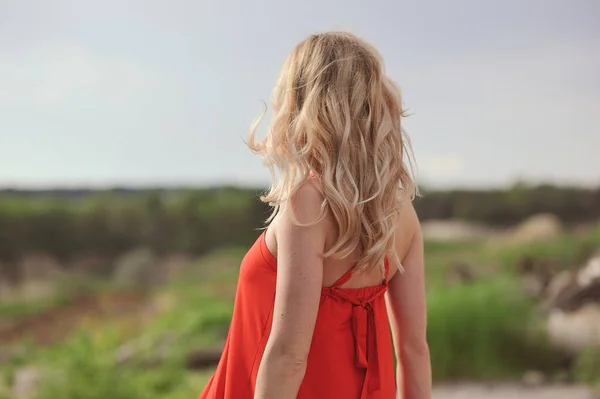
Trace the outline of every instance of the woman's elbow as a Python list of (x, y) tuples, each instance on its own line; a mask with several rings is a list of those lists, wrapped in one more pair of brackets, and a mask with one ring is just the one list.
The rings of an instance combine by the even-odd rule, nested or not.
[(402, 343), (401, 347), (401, 351), (403, 359), (408, 359), (429, 358), (430, 356), (429, 348), (428, 344), (426, 340), (418, 340), (420, 341)]
[(276, 369), (283, 375), (290, 377), (298, 376), (302, 376), (305, 374), (307, 365), (307, 354), (294, 353), (289, 351), (277, 350), (273, 348), (270, 350), (265, 351), (263, 362)]

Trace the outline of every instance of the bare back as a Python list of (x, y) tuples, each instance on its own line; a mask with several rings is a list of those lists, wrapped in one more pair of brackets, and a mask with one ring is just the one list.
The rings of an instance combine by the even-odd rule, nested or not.
[[(400, 260), (404, 259), (410, 247), (413, 238), (415, 234), (414, 211), (412, 203), (406, 202), (399, 216), (398, 227), (396, 234), (396, 250)], [(360, 254), (357, 248), (349, 257), (341, 259), (336, 259), (332, 257), (325, 258), (323, 262), (323, 286), (328, 287), (332, 285), (342, 276), (355, 266)], [(383, 270), (380, 268), (372, 268), (366, 272), (358, 273), (353, 273), (352, 278), (343, 285), (344, 288), (358, 288), (374, 286), (381, 283), (383, 276)], [(279, 218), (277, 215), (270, 225), (266, 235), (266, 243), (269, 251), (277, 258), (277, 236), (278, 230)], [(335, 221), (328, 211), (325, 222), (327, 227), (327, 249), (331, 248), (337, 237), (337, 229)], [(401, 265), (389, 258), (390, 266), (390, 271), (388, 277), (388, 281), (392, 279), (400, 269)]]

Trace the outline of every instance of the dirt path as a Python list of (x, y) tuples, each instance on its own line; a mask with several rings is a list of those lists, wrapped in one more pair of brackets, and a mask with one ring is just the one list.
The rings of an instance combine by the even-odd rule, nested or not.
[(434, 390), (433, 399), (566, 399), (595, 399), (587, 389), (581, 387), (563, 386), (524, 387), (523, 385), (513, 384), (492, 385), (488, 386), (480, 384), (461, 384), (457, 385), (437, 386)]
[(0, 325), (0, 343), (8, 343), (28, 337), (33, 339), (38, 345), (47, 345), (62, 339), (77, 328), (83, 322), (93, 320), (99, 323), (107, 318), (131, 314), (141, 309), (146, 303), (146, 298), (138, 294), (126, 293), (107, 293), (103, 294), (83, 296), (75, 298), (65, 304), (36, 315), (29, 316), (16, 322)]

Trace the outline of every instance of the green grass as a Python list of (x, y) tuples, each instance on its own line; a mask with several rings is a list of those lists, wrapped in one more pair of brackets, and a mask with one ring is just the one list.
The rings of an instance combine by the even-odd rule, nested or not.
[(65, 296), (58, 296), (53, 298), (23, 302), (5, 303), (0, 303), (0, 320), (5, 319), (16, 320), (42, 313), (54, 307), (62, 305), (68, 302), (69, 298)]
[(14, 321), (43, 313), (53, 308), (59, 307), (67, 304), (79, 295), (85, 294), (87, 295), (114, 290), (114, 288), (108, 281), (86, 276), (72, 274), (60, 277), (54, 281), (55, 287), (54, 294), (48, 297), (44, 298), (27, 301), (9, 302), (0, 302), (0, 320), (9, 320)]
[(575, 378), (578, 382), (590, 385), (600, 390), (600, 349), (588, 349), (579, 355), (574, 366), (574, 372)]
[[(429, 321), (428, 337), (435, 380), (491, 380), (519, 378), (525, 370), (534, 369), (552, 373), (557, 367), (554, 355), (546, 344), (545, 337), (538, 328), (540, 324), (534, 304), (524, 297), (519, 281), (514, 276), (514, 263), (526, 255), (550, 259), (561, 265), (571, 264), (594, 244), (600, 228), (584, 237), (563, 237), (551, 243), (500, 247), (490, 247), (481, 242), (454, 244), (427, 242), (426, 246), (428, 290), (427, 294)], [(216, 251), (206, 256), (177, 280), (157, 293), (167, 299), (168, 305), (146, 325), (140, 326), (137, 334), (146, 344), (127, 365), (115, 366), (115, 350), (131, 339), (131, 333), (125, 335), (118, 324), (106, 324), (101, 329), (84, 330), (79, 334), (49, 348), (29, 351), (15, 365), (35, 363), (44, 369), (47, 374), (37, 399), (98, 399), (102, 398), (131, 399), (157, 397), (172, 399), (196, 397), (210, 377), (212, 370), (196, 373), (187, 372), (184, 359), (191, 350), (221, 345), (229, 326), (240, 262), (246, 250), (235, 248)], [(470, 284), (449, 286), (444, 283), (444, 276), (449, 264), (456, 261), (466, 261), (483, 271), (497, 267), (498, 272)], [(596, 381), (597, 353), (591, 353), (579, 358), (575, 372), (578, 380), (590, 383)], [(160, 351), (165, 337), (172, 339), (165, 356), (158, 365), (148, 366)]]
[[(81, 334), (62, 347), (60, 352), (54, 352), (53, 368), (46, 368), (46, 378), (37, 399), (102, 399), (106, 398), (123, 399), (144, 399), (152, 397), (183, 398), (187, 395), (197, 395), (197, 387), (190, 387), (187, 381), (187, 375), (181, 358), (176, 357), (166, 360), (160, 368), (149, 368), (142, 371), (136, 366), (127, 365), (116, 367), (112, 356), (119, 340), (109, 334), (99, 335)], [(174, 394), (180, 392), (179, 396)]]
[[(210, 377), (211, 370), (198, 373), (189, 373), (185, 367), (186, 355), (195, 349), (220, 345), (224, 339), (231, 319), (233, 296), (215, 296), (213, 289), (215, 285), (235, 287), (240, 260), (244, 252), (238, 249), (225, 249), (210, 254), (160, 293), (171, 301), (169, 308), (140, 329), (139, 337), (146, 343), (126, 365), (115, 366), (115, 352), (127, 340), (122, 334), (118, 325), (107, 324), (103, 328), (91, 332), (84, 329), (78, 334), (64, 342), (35, 354), (36, 360), (48, 373), (37, 399), (106, 399), (144, 399), (154, 397), (173, 399), (188, 399), (198, 395)], [(160, 360), (160, 366), (140, 368), (140, 364), (152, 364), (164, 352), (169, 355)], [(162, 347), (166, 337), (170, 343), (164, 351)]]
[(578, 266), (586, 260), (596, 251), (600, 250), (600, 223), (587, 234), (581, 235), (564, 234), (550, 241), (531, 243), (523, 245), (503, 246), (493, 249), (488, 250), (488, 254), (497, 258), (505, 270), (512, 271), (519, 260), (525, 257), (548, 260), (558, 269), (563, 269)]
[[(455, 245), (447, 243), (425, 243), (426, 271), (428, 283), (428, 340), (430, 345), (434, 380), (454, 380), (458, 379), (485, 380), (519, 378), (524, 371), (532, 369), (553, 372), (557, 370), (560, 357), (553, 353), (546, 341), (545, 335), (538, 328), (542, 323), (533, 303), (523, 295), (522, 286), (515, 272), (517, 263), (525, 257), (548, 261), (550, 265), (558, 270), (579, 265), (596, 250), (600, 249), (600, 225), (586, 235), (564, 235), (548, 242), (533, 243), (518, 245), (491, 245), (481, 242), (462, 243)], [(471, 284), (448, 286), (444, 283), (445, 271), (452, 262), (467, 262), (486, 277)], [(591, 354), (578, 361), (580, 380), (589, 381)]]
[(532, 304), (524, 297), (513, 280), (504, 276), (470, 284), (431, 290), (428, 294), (428, 340), (430, 347), (434, 380), (494, 380), (512, 378), (517, 378), (528, 369), (545, 369), (553, 367), (548, 361), (551, 355), (543, 336), (535, 329), (536, 321)]

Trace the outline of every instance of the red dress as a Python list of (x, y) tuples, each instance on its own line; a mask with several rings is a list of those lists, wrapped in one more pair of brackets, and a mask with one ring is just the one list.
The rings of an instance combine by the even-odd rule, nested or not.
[[(388, 280), (377, 286), (362, 288), (339, 288), (351, 278), (352, 268), (331, 287), (323, 287), (319, 309), (305, 375), (298, 394), (297, 399), (396, 399), (396, 392), (393, 350), (384, 297)], [(231, 325), (220, 362), (214, 374), (198, 399), (253, 399), (257, 373), (271, 329), (276, 283), (277, 259), (268, 251), (264, 232), (247, 253), (242, 262)], [(385, 268), (387, 277), (389, 266), (386, 260)]]

